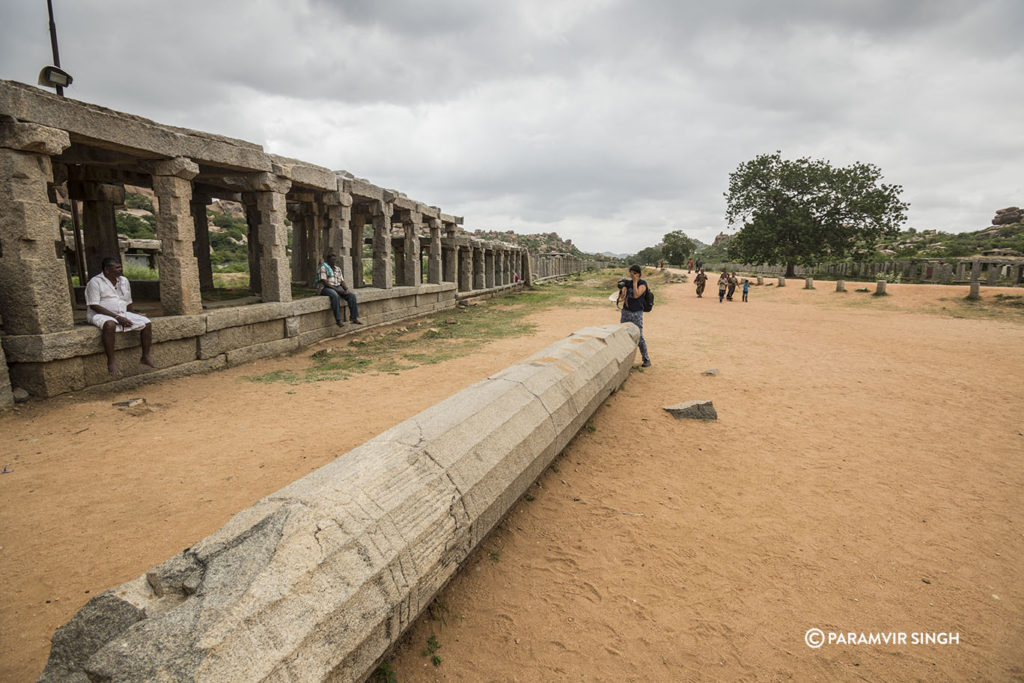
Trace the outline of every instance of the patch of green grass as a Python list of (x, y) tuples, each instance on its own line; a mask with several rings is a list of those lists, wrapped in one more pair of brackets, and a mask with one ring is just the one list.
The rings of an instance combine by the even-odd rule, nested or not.
[(488, 558), (494, 563), (499, 563), (501, 558), (501, 553), (497, 550), (489, 550), (488, 553)]
[(606, 299), (622, 275), (616, 271), (608, 270), (589, 273), (557, 283), (543, 283), (531, 289), (521, 290), (471, 306), (447, 310), (381, 333), (353, 339), (344, 347), (316, 352), (308, 369), (299, 372), (279, 371), (248, 379), (263, 382), (281, 381), (293, 384), (344, 379), (356, 373), (399, 373), (419, 366), (439, 363), (477, 351), (491, 341), (512, 336), (526, 336), (534, 333), (536, 326), (525, 319), (527, 315), (556, 306), (579, 306), (579, 298), (592, 299), (596, 306)]
[(397, 683), (398, 681), (396, 673), (390, 663), (386, 662), (380, 665), (371, 675), (369, 679), (375, 683)]
[(532, 502), (537, 499), (532, 495), (528, 493), (524, 495), (524, 499), (528, 502)]
[(442, 648), (442, 646), (433, 634), (428, 637), (426, 647), (422, 653), (425, 657), (429, 656), (432, 664), (436, 667), (442, 663), (442, 657), (436, 653)]

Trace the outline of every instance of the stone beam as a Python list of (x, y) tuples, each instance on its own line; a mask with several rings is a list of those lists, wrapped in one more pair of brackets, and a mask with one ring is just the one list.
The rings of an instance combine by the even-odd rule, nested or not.
[(6, 80), (0, 82), (0, 114), (7, 114), (23, 121), (29, 121), (65, 131), (76, 137), (84, 138), (92, 145), (109, 149), (127, 151), (140, 150), (162, 158), (183, 156), (198, 161), (208, 161), (232, 168), (269, 171), (272, 163), (259, 145), (222, 136), (161, 124), (147, 119), (49, 93), (32, 86)]
[(637, 327), (627, 324), (584, 329), (411, 418), (234, 516), (221, 529), (136, 579), (95, 597), (54, 635), (50, 658), (40, 680), (362, 680), (492, 529), (606, 399), (627, 379), (638, 339)]

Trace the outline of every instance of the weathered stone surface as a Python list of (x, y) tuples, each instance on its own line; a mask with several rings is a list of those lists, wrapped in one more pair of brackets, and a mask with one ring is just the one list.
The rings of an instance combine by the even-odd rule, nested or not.
[(719, 370), (716, 368), (708, 368), (700, 374), (707, 376), (716, 376), (719, 374)]
[(184, 156), (197, 161), (212, 161), (227, 167), (265, 171), (270, 171), (271, 162), (259, 145), (218, 135), (164, 125), (139, 117), (48, 93), (38, 88), (11, 81), (0, 81), (0, 111), (23, 121), (30, 121), (96, 140), (116, 141), (118, 149), (142, 150), (166, 157)]
[(16, 121), (14, 117), (6, 115), (0, 115), (0, 147), (50, 156), (59, 155), (70, 146), (70, 138), (67, 132), (53, 128), (32, 123)]
[(1013, 206), (1002, 209), (996, 211), (996, 215), (992, 220), (992, 225), (1003, 225), (1024, 222), (1024, 212), (1018, 207)]
[(94, 599), (63, 628), (41, 680), (172, 680), (360, 680), (425, 607), (475, 547), (604, 400), (627, 377), (639, 334), (634, 325), (588, 328), (420, 413), (234, 516), (220, 530), (147, 573)]
[(668, 412), (678, 419), (683, 418), (717, 420), (717, 413), (711, 400), (696, 400), (683, 402), (668, 406), (664, 406), (664, 410)]
[(44, 363), (13, 363), (10, 367), (11, 384), (25, 389), (34, 396), (49, 397), (84, 388), (86, 384), (84, 379), (83, 362), (81, 356)]
[(0, 410), (11, 407), (15, 401), (12, 389), (5, 356), (2, 345), (0, 345)]
[(28, 401), (31, 395), (25, 390), (19, 387), (15, 387), (10, 393), (12, 399), (14, 403), (22, 403)]

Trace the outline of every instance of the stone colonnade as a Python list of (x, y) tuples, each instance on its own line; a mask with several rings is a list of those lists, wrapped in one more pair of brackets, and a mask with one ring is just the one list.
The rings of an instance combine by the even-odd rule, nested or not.
[[(160, 308), (144, 311), (154, 318), (155, 359), (161, 366), (189, 364), (237, 349), (274, 342), (250, 358), (281, 351), (288, 337), (314, 342), (316, 334), (336, 334), (325, 296), (298, 305), (292, 301), (293, 286), (308, 288), (326, 251), (337, 252), (344, 279), (358, 291), (371, 322), (384, 322), (455, 304), (456, 297), (517, 286), (531, 281), (530, 256), (523, 248), (469, 238), (461, 228), (463, 219), (346, 173), (263, 152), (259, 145), (197, 131), (176, 128), (55, 95), (12, 81), (0, 81), (0, 337), (11, 377), (0, 390), (0, 408), (13, 384), (42, 397), (111, 381), (100, 366), (99, 330), (85, 324), (80, 282), (73, 288), (68, 255), (80, 248), (85, 280), (100, 273), (102, 258), (120, 254), (114, 211), (124, 203), (125, 185), (152, 189), (155, 200), (158, 283), (135, 283), (133, 294)], [(212, 329), (203, 292), (213, 287), (207, 206), (216, 199), (240, 202), (246, 219), (251, 299), (264, 308), (235, 315), (237, 330)], [(70, 205), (75, 232), (71, 247), (60, 225), (61, 211)], [(118, 349), (138, 347), (137, 333), (118, 336)], [(260, 337), (255, 323), (268, 326)], [(142, 374), (131, 362), (128, 373)]]
[[(882, 261), (829, 263), (812, 266), (796, 266), (795, 275), (803, 278), (817, 276), (832, 279), (871, 280), (897, 277), (904, 282), (948, 284), (963, 284), (978, 282), (992, 286), (1024, 286), (1024, 257), (991, 257), (939, 259), (913, 259)], [(719, 271), (724, 267), (764, 275), (774, 276), (783, 275), (787, 268), (783, 265), (757, 265), (733, 263), (706, 264), (706, 271)]]
[(571, 274), (594, 269), (598, 267), (595, 263), (585, 260), (571, 254), (560, 253), (531, 254), (533, 269), (533, 280), (537, 281)]

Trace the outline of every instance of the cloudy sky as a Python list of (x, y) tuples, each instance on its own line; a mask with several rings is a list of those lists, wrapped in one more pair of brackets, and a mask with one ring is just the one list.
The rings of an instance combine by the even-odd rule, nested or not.
[[(477, 0), (177, 0), (157, 3), (122, 0), (54, 0), (62, 66), (75, 77), (67, 96), (166, 122), (257, 142), (267, 150), (353, 173), (464, 218), (466, 228), (511, 229), (521, 233), (556, 231), (587, 251), (636, 252), (675, 228), (708, 243), (723, 229), (728, 173), (758, 154), (781, 150), (786, 158), (809, 156), (844, 165), (859, 161), (875, 163), (911, 204), (908, 226), (958, 232), (983, 228), (999, 207), (1024, 204), (1024, 3), (1020, 0)], [(51, 62), (45, 0), (4, 0), (0, 9), (0, 78), (34, 83), (40, 67)]]

